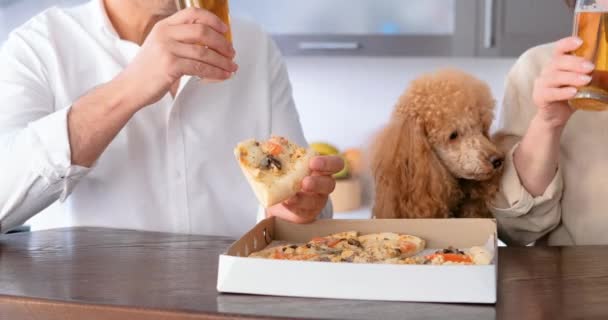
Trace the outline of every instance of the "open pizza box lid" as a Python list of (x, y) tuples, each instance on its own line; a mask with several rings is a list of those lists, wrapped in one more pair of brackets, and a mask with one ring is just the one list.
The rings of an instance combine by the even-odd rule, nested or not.
[[(400, 220), (384, 219), (362, 220), (322, 220), (306, 225), (293, 224), (276, 218), (270, 218), (262, 221), (229, 248), (225, 254), (220, 255), (217, 288), (219, 292), (303, 297), (400, 301), (471, 303), (496, 303), (497, 263), (496, 222), (490, 219), (408, 219)], [(484, 246), (495, 255), (491, 265), (405, 265), (341, 263), (275, 260), (247, 258), (250, 253), (264, 249), (273, 240), (304, 243), (315, 237), (345, 231), (358, 231), (362, 234), (385, 232), (393, 232), (418, 236), (426, 240), (428, 248), (441, 249), (451, 246), (464, 249), (474, 246)]]

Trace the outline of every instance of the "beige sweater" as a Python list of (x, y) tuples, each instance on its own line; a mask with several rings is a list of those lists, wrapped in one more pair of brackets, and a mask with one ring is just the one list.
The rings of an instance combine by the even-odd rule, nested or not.
[(562, 135), (559, 168), (553, 181), (542, 196), (532, 197), (522, 185), (513, 164), (512, 152), (525, 132), (536, 111), (536, 107), (532, 101), (533, 82), (545, 64), (549, 61), (552, 51), (552, 43), (533, 48), (522, 55), (511, 70), (507, 78), (504, 102), (500, 112), (499, 132), (509, 135), (511, 139), (503, 144), (509, 151), (500, 193), (494, 201), (492, 210), (498, 220), (501, 239), (509, 244), (525, 245), (535, 241), (552, 245), (569, 245), (608, 244), (608, 112), (599, 112), (577, 111), (569, 121)]

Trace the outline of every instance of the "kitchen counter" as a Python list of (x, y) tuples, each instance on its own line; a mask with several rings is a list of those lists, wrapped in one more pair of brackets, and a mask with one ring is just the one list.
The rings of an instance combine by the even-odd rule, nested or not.
[(70, 228), (0, 236), (0, 319), (267, 319), (271, 318), (360, 319), (495, 319), (607, 318), (608, 312), (608, 247), (553, 247), (499, 248), (498, 304), (494, 305), (475, 305), (359, 301), (217, 294), (216, 285), (218, 255), (233, 241), (229, 238), (93, 228)]

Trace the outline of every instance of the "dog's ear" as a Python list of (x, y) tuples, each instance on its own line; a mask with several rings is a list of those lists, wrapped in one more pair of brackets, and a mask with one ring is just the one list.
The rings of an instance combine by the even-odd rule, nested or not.
[(395, 113), (390, 122), (377, 137), (372, 149), (371, 167), (376, 187), (374, 209), (374, 215), (378, 218), (445, 218), (449, 216), (449, 207), (456, 190), (454, 179), (436, 156), (429, 143), (421, 123), (412, 117), (404, 114)]

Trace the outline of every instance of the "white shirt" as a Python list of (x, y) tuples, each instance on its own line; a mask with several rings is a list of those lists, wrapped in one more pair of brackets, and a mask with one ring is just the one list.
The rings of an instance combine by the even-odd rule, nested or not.
[[(285, 136), (303, 145), (305, 141), (294, 104), (286, 68), (274, 43), (255, 25), (237, 20), (233, 21), (233, 33), (239, 71), (230, 81), (205, 85), (194, 78), (184, 77), (175, 100), (168, 94), (158, 102), (139, 111), (120, 132), (91, 169), (71, 165), (67, 128), (67, 114), (71, 105), (80, 97), (98, 85), (112, 80), (138, 54), (139, 46), (120, 39), (107, 18), (102, 0), (94, 0), (84, 5), (69, 9), (51, 8), (11, 33), (0, 54), (0, 231), (5, 231), (22, 223), (51, 204), (61, 221), (54, 226), (91, 226), (216, 235), (240, 236), (255, 224), (258, 206), (255, 197), (241, 173), (232, 153), (233, 148), (239, 141), (253, 137), (265, 140), (271, 133)], [(329, 204), (322, 216), (332, 216)]]

